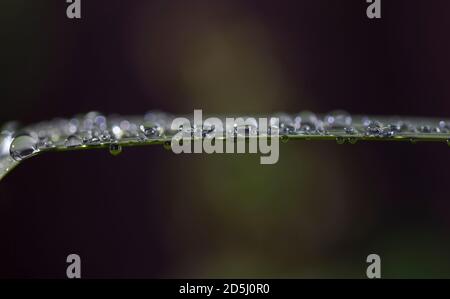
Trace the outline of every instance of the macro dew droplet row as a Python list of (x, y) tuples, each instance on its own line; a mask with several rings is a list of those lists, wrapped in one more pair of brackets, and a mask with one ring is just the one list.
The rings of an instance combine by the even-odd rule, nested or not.
[[(414, 143), (420, 140), (438, 141), (443, 140), (450, 144), (450, 121), (441, 119), (386, 117), (352, 116), (347, 112), (340, 110), (324, 114), (318, 114), (308, 111), (293, 114), (285, 113), (278, 113), (271, 115), (247, 116), (226, 116), (245, 119), (245, 124), (237, 123), (228, 124), (225, 120), (225, 116), (211, 116), (222, 120), (225, 125), (221, 130), (206, 118), (201, 125), (194, 122), (193, 115), (182, 116), (189, 120), (189, 124), (181, 126), (175, 130), (171, 129), (172, 122), (177, 116), (157, 111), (152, 111), (142, 116), (122, 116), (116, 115), (106, 116), (96, 111), (66, 119), (60, 118), (28, 126), (22, 127), (13, 122), (2, 127), (0, 138), (0, 178), (2, 177), (1, 172), (6, 172), (18, 162), (44, 151), (78, 149), (96, 147), (107, 147), (112, 155), (121, 154), (123, 146), (153, 143), (163, 144), (166, 148), (171, 138), (181, 131), (192, 138), (214, 138), (221, 136), (232, 138), (278, 134), (282, 142), (286, 142), (292, 139), (334, 139), (339, 144), (349, 143), (354, 145), (358, 140), (389, 139), (409, 140)], [(260, 128), (258, 121), (259, 117), (266, 117), (269, 123), (266, 129)]]

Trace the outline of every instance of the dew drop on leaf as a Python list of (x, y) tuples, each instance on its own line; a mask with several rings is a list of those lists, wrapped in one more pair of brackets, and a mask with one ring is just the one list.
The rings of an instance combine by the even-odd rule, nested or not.
[(37, 139), (28, 134), (22, 134), (17, 136), (16, 136), (13, 140), (10, 146), (10, 154), (13, 159), (17, 161), (20, 161), (24, 159), (29, 157), (37, 152)]
[(116, 143), (111, 143), (109, 147), (109, 151), (111, 155), (116, 156), (120, 154), (121, 154), (122, 150), (122, 146), (120, 144)]

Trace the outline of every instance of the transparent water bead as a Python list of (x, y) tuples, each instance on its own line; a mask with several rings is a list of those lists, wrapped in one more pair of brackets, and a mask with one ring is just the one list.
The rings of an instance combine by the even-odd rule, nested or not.
[(289, 136), (285, 135), (281, 135), (280, 138), (281, 142), (283, 143), (287, 143), (289, 140)]
[(52, 140), (49, 139), (49, 137), (42, 137), (38, 139), (37, 147), (39, 150), (44, 149), (46, 149), (51, 148), (55, 146)]
[(145, 137), (149, 138), (153, 138), (162, 136), (164, 132), (164, 128), (159, 124), (154, 122), (146, 121), (144, 124), (140, 125), (140, 130), (144, 133)]
[(13, 159), (17, 161), (20, 161), (29, 157), (36, 153), (38, 151), (37, 144), (37, 139), (29, 134), (24, 133), (17, 136), (12, 140), (10, 147), (10, 154)]
[(397, 133), (389, 128), (384, 128), (382, 129), (381, 129), (379, 133), (379, 137), (386, 138), (390, 138), (394, 136)]
[(348, 112), (340, 110), (338, 110), (330, 113), (325, 116), (324, 121), (324, 122), (327, 127), (334, 128), (343, 128), (348, 127), (352, 125), (352, 118)]
[(344, 128), (345, 133), (351, 135), (356, 134), (357, 132), (357, 130), (353, 127), (348, 127)]
[(345, 138), (341, 137), (336, 137), (336, 140), (337, 144), (344, 144), (346, 140)]
[(169, 151), (172, 150), (171, 143), (170, 141), (167, 141), (163, 143), (163, 147), (164, 149)]
[(356, 144), (358, 140), (358, 139), (354, 137), (351, 137), (347, 139), (350, 144)]
[(441, 120), (438, 125), (438, 126), (440, 130), (440, 132), (447, 133), (448, 133), (450, 128), (450, 124), (446, 122)]
[(380, 122), (376, 121), (369, 121), (365, 129), (366, 131), (366, 135), (373, 136), (379, 136), (382, 131), (381, 126), (382, 126)]
[(65, 146), (68, 147), (74, 147), (81, 146), (83, 143), (83, 139), (76, 135), (71, 135), (66, 139), (65, 144)]
[(402, 122), (396, 122), (398, 123), (391, 124), (385, 128), (385, 130), (389, 130), (395, 133), (403, 131), (406, 131), (408, 128), (407, 124), (406, 124)]
[(287, 135), (292, 134), (295, 132), (296, 128), (295, 121), (290, 115), (283, 113), (279, 113), (274, 116), (275, 117), (279, 118), (279, 124), (280, 134), (285, 134)]
[(120, 126), (113, 126), (112, 128), (112, 132), (115, 138), (118, 139), (122, 138), (122, 137), (124, 133), (122, 129), (121, 130)]
[(296, 115), (294, 119), (294, 124), (295, 132), (299, 134), (308, 134), (313, 132), (314, 131), (323, 127), (323, 124), (313, 112), (308, 111), (304, 111)]
[(431, 126), (427, 125), (423, 125), (417, 128), (418, 133), (419, 132), (424, 133), (428, 133), (432, 132), (432, 130)]
[(111, 143), (109, 147), (109, 151), (111, 155), (116, 156), (117, 156), (122, 153), (122, 146), (120, 144), (116, 143)]

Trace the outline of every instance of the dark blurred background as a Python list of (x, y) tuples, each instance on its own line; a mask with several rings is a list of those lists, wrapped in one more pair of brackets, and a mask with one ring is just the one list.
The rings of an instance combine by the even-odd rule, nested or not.
[[(280, 161), (273, 166), (259, 165), (259, 155), (175, 155), (161, 147), (127, 148), (116, 158), (101, 150), (48, 154), (26, 161), (0, 183), (0, 277), (65, 277), (67, 254), (78, 253), (82, 260), (82, 277), (142, 278), (255, 277), (365, 277), (367, 255), (375, 252), (382, 257), (382, 277), (450, 277), (450, 221), (449, 184), (450, 150), (445, 144), (362, 143), (354, 145), (338, 145), (331, 142), (291, 142), (281, 146)], [(294, 113), (305, 109), (321, 113), (341, 108), (355, 114), (434, 116), (450, 119), (450, 34), (450, 1), (382, 0), (382, 20), (369, 20), (366, 16), (366, 0), (231, 1), (179, 0), (138, 1), (110, 0), (82, 1), (82, 20), (71, 20), (66, 17), (66, 3), (62, 0), (2, 0), (0, 4), (1, 69), (0, 74), (0, 123), (16, 120), (24, 124), (96, 110), (103, 113), (138, 114), (154, 109), (177, 113), (191, 113), (196, 107), (208, 114), (286, 112)]]

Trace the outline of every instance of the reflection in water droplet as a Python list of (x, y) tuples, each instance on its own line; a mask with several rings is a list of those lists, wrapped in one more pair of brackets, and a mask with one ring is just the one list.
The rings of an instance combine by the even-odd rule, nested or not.
[(109, 147), (109, 153), (110, 151), (111, 155), (116, 156), (120, 154), (121, 154), (122, 150), (122, 146), (120, 144), (116, 143), (111, 143)]
[(326, 126), (333, 128), (343, 128), (351, 125), (352, 123), (352, 118), (348, 112), (340, 110), (336, 111), (334, 111), (326, 115), (324, 119)]
[(447, 133), (449, 131), (450, 127), (449, 123), (448, 125), (445, 121), (440, 121), (439, 124), (439, 128), (440, 132)]
[(351, 144), (356, 144), (357, 142), (357, 138), (351, 137), (349, 139), (348, 137), (348, 142)]
[(367, 127), (371, 122), (371, 119), (369, 117), (365, 116), (363, 117), (362, 117), (361, 121), (363, 125), (363, 126)]
[(79, 137), (76, 135), (71, 135), (66, 139), (65, 144), (66, 147), (74, 147), (79, 146), (83, 144), (83, 140)]
[(280, 138), (281, 142), (283, 143), (287, 143), (289, 141), (289, 137), (286, 135), (282, 135)]
[(47, 137), (44, 137), (39, 139), (37, 144), (37, 148), (41, 150), (41, 149), (45, 149), (50, 148), (54, 146), (53, 142)]
[(160, 125), (157, 123), (148, 121), (146, 122), (140, 126), (140, 130), (144, 133), (146, 137), (150, 138), (161, 137), (164, 132), (164, 128)]
[(37, 152), (37, 140), (33, 137), (28, 134), (22, 134), (17, 136), (13, 139), (13, 140), (10, 147), (10, 154), (13, 159), (17, 161), (20, 161), (31, 156)]
[(309, 111), (304, 111), (302, 112), (301, 112), (295, 117), (294, 122), (294, 127), (297, 134), (308, 134), (317, 129), (321, 129), (323, 125), (321, 121), (318, 120), (317, 116), (313, 113)]
[(350, 134), (352, 135), (357, 133), (356, 129), (352, 127), (347, 127), (344, 129), (345, 133)]
[(366, 128), (366, 135), (373, 136), (378, 136), (382, 130), (381, 128), (381, 124), (377, 121), (370, 121)]
[(399, 123), (391, 124), (384, 129), (393, 132), (393, 134), (398, 133), (396, 132), (401, 132), (403, 130), (407, 129), (407, 125), (401, 122), (397, 122)]
[(345, 142), (345, 138), (341, 137), (336, 137), (336, 142), (339, 144), (344, 144)]
[(295, 123), (291, 116), (287, 115), (289, 114), (282, 113), (278, 113), (274, 116), (279, 118), (279, 124), (280, 134), (286, 134), (286, 135), (294, 133), (296, 129)]
[(169, 151), (172, 150), (171, 146), (171, 142), (169, 141), (165, 141), (163, 145), (164, 149), (169, 150)]
[(379, 135), (381, 137), (386, 138), (390, 138), (394, 136), (395, 135), (395, 131), (394, 131), (389, 127), (385, 128), (384, 128), (380, 130)]

